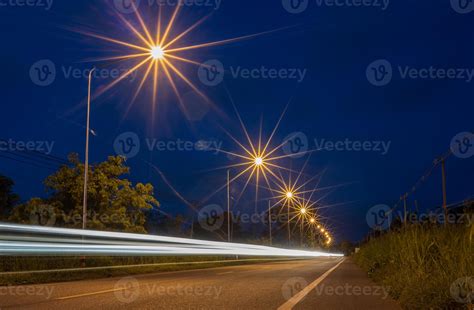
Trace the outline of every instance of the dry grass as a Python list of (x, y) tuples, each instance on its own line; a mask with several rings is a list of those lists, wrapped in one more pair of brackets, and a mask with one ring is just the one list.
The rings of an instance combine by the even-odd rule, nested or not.
[(410, 309), (469, 309), (470, 306), (457, 303), (451, 295), (450, 288), (453, 282), (460, 278), (474, 276), (474, 250), (473, 243), (474, 227), (458, 226), (436, 227), (426, 227), (418, 225), (412, 225), (401, 230), (390, 232), (380, 237), (373, 239), (361, 248), (360, 252), (355, 255), (356, 262), (369, 273), (374, 280), (389, 288), (392, 296), (399, 301), (403, 308)]

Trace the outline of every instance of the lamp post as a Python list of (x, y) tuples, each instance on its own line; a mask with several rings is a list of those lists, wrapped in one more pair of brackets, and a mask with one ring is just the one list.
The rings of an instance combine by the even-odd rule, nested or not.
[(307, 213), (307, 209), (303, 207), (303, 208), (300, 209), (300, 213), (302, 218), (301, 217), (300, 234), (300, 246), (303, 247), (303, 239), (304, 223), (305, 217)]
[(228, 220), (227, 218), (228, 226), (228, 241), (230, 244), (231, 240), (231, 223), (230, 202), (230, 169), (228, 169), (227, 172), (227, 202)]
[(268, 218), (269, 224), (268, 224), (269, 226), (270, 246), (272, 246), (272, 229), (271, 212), (271, 201), (269, 198), (268, 203)]
[(87, 190), (88, 180), (89, 158), (89, 145), (90, 125), (90, 121), (91, 99), (91, 93), (92, 75), (96, 68), (90, 70), (88, 78), (88, 88), (87, 111), (87, 115), (86, 134), (85, 157), (84, 181), (83, 204), (83, 219), (82, 228), (86, 230), (87, 222)]
[(290, 205), (294, 197), (294, 196), (293, 192), (289, 191), (286, 194), (287, 202), (288, 206), (287, 207), (287, 219), (288, 237), (288, 246), (291, 246), (291, 236), (290, 217)]

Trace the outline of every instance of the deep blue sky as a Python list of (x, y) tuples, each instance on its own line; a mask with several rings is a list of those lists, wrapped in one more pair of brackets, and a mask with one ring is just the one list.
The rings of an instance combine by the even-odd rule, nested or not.
[[(99, 134), (91, 140), (91, 160), (97, 162), (114, 153), (113, 142), (120, 133), (132, 131), (140, 137), (142, 149), (139, 155), (129, 160), (132, 180), (152, 182), (164, 211), (174, 214), (186, 210), (145, 161), (151, 160), (187, 198), (199, 200), (225, 181), (225, 170), (205, 172), (230, 163), (226, 156), (200, 152), (147, 152), (145, 138), (197, 141), (201, 139), (214, 139), (223, 142), (224, 149), (235, 151), (236, 147), (218, 126), (223, 126), (240, 140), (244, 138), (226, 92), (227, 88), (254, 137), (257, 132), (262, 114), (264, 133), (269, 134), (288, 102), (293, 98), (275, 138), (274, 146), (292, 132), (304, 132), (310, 141), (314, 139), (391, 142), (389, 152), (385, 156), (375, 152), (318, 152), (313, 155), (306, 170), (308, 176), (327, 169), (322, 185), (326, 186), (349, 183), (324, 200), (326, 204), (352, 202), (346, 205), (325, 209), (324, 214), (338, 239), (359, 240), (369, 231), (364, 217), (369, 208), (380, 203), (392, 205), (431, 165), (433, 159), (449, 150), (451, 140), (458, 132), (473, 131), (474, 100), (473, 81), (401, 78), (397, 66), (419, 68), (474, 68), (473, 12), (464, 14), (455, 13), (449, 0), (431, 1), (393, 1), (386, 10), (372, 7), (320, 7), (315, 0), (311, 0), (308, 9), (300, 14), (289, 14), (279, 0), (223, 0), (220, 7), (207, 21), (183, 41), (190, 44), (225, 39), (290, 26), (294, 27), (245, 41), (185, 53), (198, 62), (219, 59), (227, 70), (224, 82), (212, 88), (199, 82), (196, 66), (182, 65), (182, 70), (214, 103), (223, 113), (211, 110), (199, 121), (188, 121), (178, 107), (178, 102), (167, 84), (160, 96), (156, 119), (151, 118), (150, 83), (146, 85), (129, 114), (125, 113), (139, 81), (123, 82), (93, 103), (92, 128)], [(54, 141), (53, 155), (64, 159), (71, 151), (83, 155), (84, 139), (86, 79), (65, 77), (61, 68), (89, 68), (91, 64), (83, 61), (94, 57), (116, 55), (124, 49), (74, 33), (71, 29), (92, 31), (123, 40), (134, 37), (120, 22), (112, 1), (77, 1), (55, 0), (51, 8), (2, 6), (0, 10), (2, 74), (0, 78), (2, 94), (1, 138), (22, 141)], [(44, 194), (43, 180), (53, 170), (0, 157), (0, 173), (12, 177), (23, 200)], [(473, 159), (451, 157), (448, 163), (448, 202), (460, 201), (472, 194)], [(262, 68), (308, 70), (302, 83), (287, 79), (254, 79), (232, 78), (230, 68)], [(51, 86), (39, 87), (32, 82), (29, 72), (32, 65), (40, 59), (49, 59), (56, 65), (57, 78)], [(387, 59), (394, 69), (392, 82), (382, 87), (373, 86), (366, 77), (367, 65), (379, 59)], [(438, 168), (417, 197), (424, 208), (441, 205), (440, 173)], [(182, 31), (214, 9), (192, 6), (184, 8), (176, 24), (176, 32)], [(157, 5), (150, 7), (143, 0), (140, 9), (150, 23), (157, 13)], [(304, 159), (280, 162), (296, 169), (302, 166)], [(183, 83), (178, 84), (183, 95), (191, 90)], [(166, 5), (163, 14), (168, 18), (173, 8)], [(133, 15), (123, 15), (132, 22), (137, 22)], [(215, 202), (221, 203), (223, 198), (216, 195)]]

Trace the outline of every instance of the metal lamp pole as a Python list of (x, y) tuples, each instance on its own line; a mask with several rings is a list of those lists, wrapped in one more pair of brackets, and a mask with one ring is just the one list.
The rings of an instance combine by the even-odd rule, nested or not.
[(227, 202), (228, 220), (227, 218), (228, 226), (228, 241), (230, 244), (231, 240), (231, 224), (230, 203), (230, 171), (228, 168), (227, 173)]
[(89, 145), (90, 125), (90, 121), (91, 99), (91, 93), (92, 75), (95, 70), (95, 67), (89, 72), (88, 83), (88, 89), (87, 112), (86, 136), (85, 157), (85, 161), (84, 182), (83, 205), (83, 219), (82, 228), (86, 230), (87, 220), (87, 190), (88, 180), (89, 158)]

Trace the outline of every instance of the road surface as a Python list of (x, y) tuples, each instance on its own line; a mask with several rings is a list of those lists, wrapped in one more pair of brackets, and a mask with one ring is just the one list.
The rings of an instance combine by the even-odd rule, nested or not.
[(366, 276), (350, 259), (332, 258), (319, 258), (317, 259), (266, 263), (250, 265), (222, 267), (210, 269), (152, 274), (125, 277), (51, 284), (8, 287), (0, 287), (0, 309), (116, 309), (207, 309), (324, 309), (401, 309), (389, 296), (386, 290), (370, 281)]

